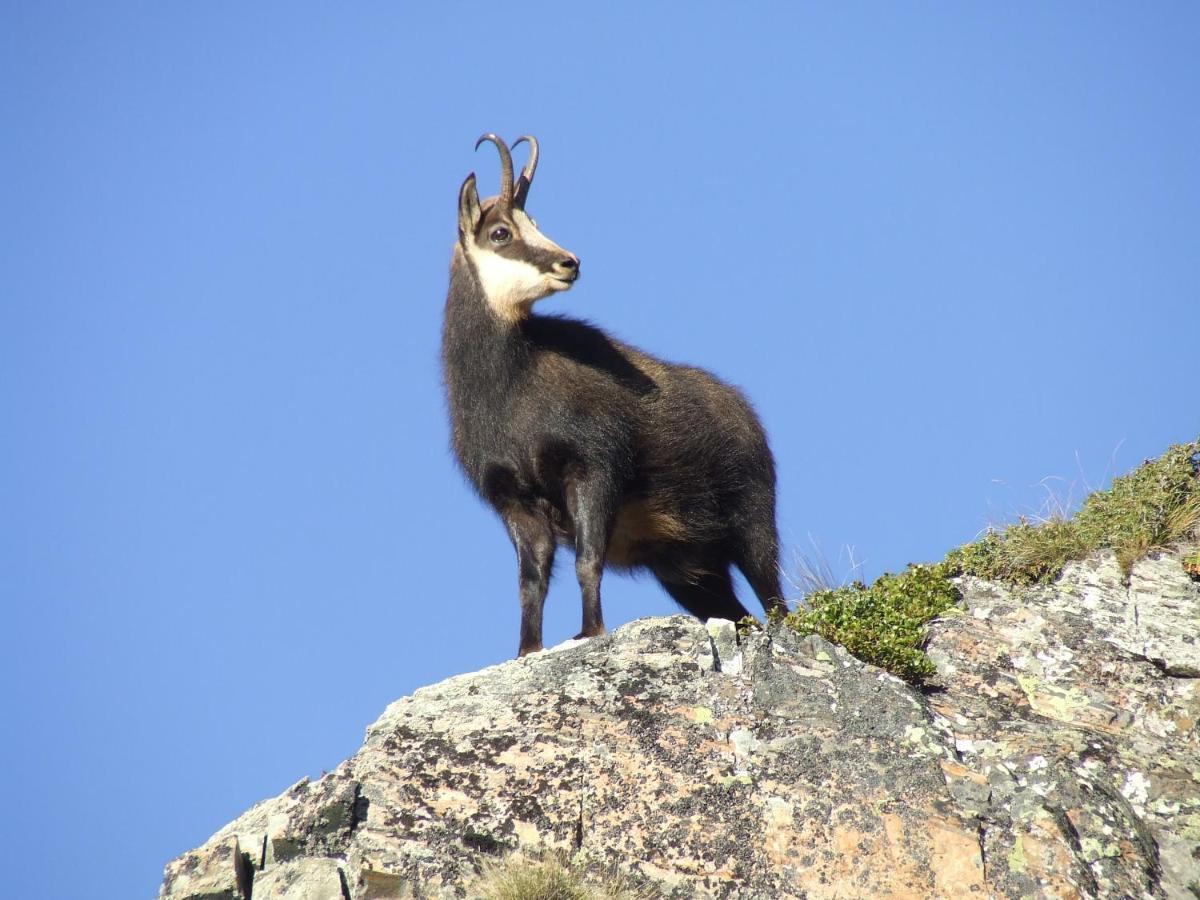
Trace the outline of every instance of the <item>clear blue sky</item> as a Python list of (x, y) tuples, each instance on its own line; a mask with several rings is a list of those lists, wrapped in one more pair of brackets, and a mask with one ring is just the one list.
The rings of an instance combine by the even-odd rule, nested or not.
[[(895, 4), (453, 4), (5, 3), (0, 19), (0, 599), (4, 737), (6, 896), (125, 898), (154, 895), (163, 865), (254, 802), (341, 761), (388, 702), (423, 684), (509, 658), (517, 646), (516, 568), (502, 527), (466, 488), (449, 457), (436, 354), (458, 186), (472, 168), (489, 194), (498, 182), (495, 152), (471, 148), (481, 131), (539, 136), (544, 156), (529, 206), (547, 234), (582, 257), (582, 282), (544, 308), (582, 315), (665, 358), (702, 364), (745, 388), (761, 412), (779, 460), (781, 528), (788, 551), (818, 542), (843, 578), (850, 544), (868, 576), (939, 556), (992, 522), (1041, 506), (1044, 479), (1075, 495), (1200, 431), (1197, 360), (1200, 331), (1200, 9), (1193, 3)], [(608, 576), (604, 604), (609, 625), (674, 609), (652, 582)], [(578, 629), (579, 595), (565, 553), (548, 603), (547, 640), (557, 642)]]

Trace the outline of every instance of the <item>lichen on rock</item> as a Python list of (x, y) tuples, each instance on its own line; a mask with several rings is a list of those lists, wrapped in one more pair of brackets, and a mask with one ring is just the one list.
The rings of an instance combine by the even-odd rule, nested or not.
[(938, 673), (921, 689), (861, 661), (822, 638), (779, 629), (739, 633), (732, 623), (676, 617), (639, 620), (606, 635), (449, 679), (390, 704), (355, 755), (317, 782), (304, 781), (248, 811), (199, 848), (168, 864), (160, 899), (322, 897), (336, 888), (351, 899), (466, 897), (487, 862), (514, 852), (566, 854), (617, 866), (664, 897), (1190, 897), (1189, 885), (1200, 882), (1200, 694), (1193, 623), (1200, 622), (1200, 585), (1182, 568), (1182, 551), (1139, 562), (1128, 580), (1110, 555), (1069, 564), (1053, 585), (1017, 588), (966, 577), (959, 582), (964, 610), (931, 623), (927, 649)]

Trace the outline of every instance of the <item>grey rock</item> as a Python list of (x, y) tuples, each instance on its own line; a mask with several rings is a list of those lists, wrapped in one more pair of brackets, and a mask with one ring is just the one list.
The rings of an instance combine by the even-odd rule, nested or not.
[(251, 890), (249, 869), (235, 836), (215, 835), (205, 845), (169, 863), (165, 872), (160, 897), (175, 900), (249, 900)]
[(1067, 564), (1048, 606), (1087, 614), (1106, 640), (1129, 653), (1146, 658), (1172, 676), (1200, 677), (1200, 585), (1184, 570), (1179, 553), (1158, 554), (1135, 563), (1127, 579), (1112, 553), (1103, 553), (1081, 562)]
[(329, 858), (300, 858), (273, 866), (254, 881), (253, 900), (344, 900), (343, 875), (337, 860)]
[(516, 851), (558, 850), (621, 866), (671, 897), (1194, 897), (1189, 886), (1200, 882), (1200, 680), (1190, 676), (1195, 631), (1181, 630), (1199, 595), (1173, 554), (1136, 565), (1127, 585), (1109, 556), (1070, 567), (1055, 586), (1020, 590), (963, 578), (963, 611), (931, 624), (928, 650), (940, 669), (936, 685), (922, 692), (817, 637), (762, 631), (739, 635), (733, 623), (676, 617), (639, 620), (601, 638), (567, 645), (434, 684), (394, 703), (372, 724), (358, 753), (317, 782), (304, 781), (243, 814), (202, 846), (169, 864), (160, 898), (334, 898), (467, 897), (483, 860)]
[(1200, 585), (1187, 574), (1178, 556), (1164, 554), (1140, 561), (1133, 566), (1130, 579), (1129, 594), (1133, 620), (1132, 652), (1138, 652), (1172, 675), (1194, 678), (1200, 677)]
[(943, 679), (943, 691), (930, 696), (930, 705), (951, 723), (961, 765), (988, 778), (992, 799), (978, 814), (989, 824), (984, 841), (989, 887), (1001, 896), (1027, 891), (1039, 896), (1162, 897), (1196, 898), (1191, 885), (1200, 885), (1200, 681), (1187, 675), (1200, 609), (1200, 586), (1188, 578), (1174, 553), (1135, 564), (1129, 585), (1111, 553), (1069, 565), (1054, 586), (1017, 591), (973, 579), (961, 581), (967, 615), (949, 617), (932, 625), (928, 646)]

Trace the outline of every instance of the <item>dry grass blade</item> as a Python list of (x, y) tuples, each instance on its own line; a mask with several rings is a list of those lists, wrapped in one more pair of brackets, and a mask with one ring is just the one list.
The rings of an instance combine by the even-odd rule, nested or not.
[(486, 900), (655, 900), (662, 895), (652, 886), (639, 883), (614, 867), (590, 864), (561, 852), (545, 852), (534, 856), (518, 853), (486, 863), (471, 889), (470, 896)]
[(1113, 550), (1125, 571), (1146, 554), (1197, 534), (1200, 523), (1200, 477), (1197, 472), (1200, 440), (1173, 446), (1159, 458), (1150, 460), (1126, 475), (1114, 479), (1109, 489), (1091, 493), (1073, 518), (1054, 516), (1036, 525), (1023, 520), (952, 552), (946, 561), (962, 573), (1021, 584), (1051, 581), (1060, 573), (1064, 564), (1100, 550)]

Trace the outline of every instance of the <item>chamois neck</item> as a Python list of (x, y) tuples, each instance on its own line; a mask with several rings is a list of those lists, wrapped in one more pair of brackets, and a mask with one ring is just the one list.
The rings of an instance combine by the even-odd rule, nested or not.
[(505, 391), (530, 363), (531, 348), (520, 321), (507, 321), (498, 316), (487, 302), (479, 278), (460, 247), (456, 246), (451, 271), (443, 325), (442, 356), (452, 407), (469, 398), (474, 401)]

